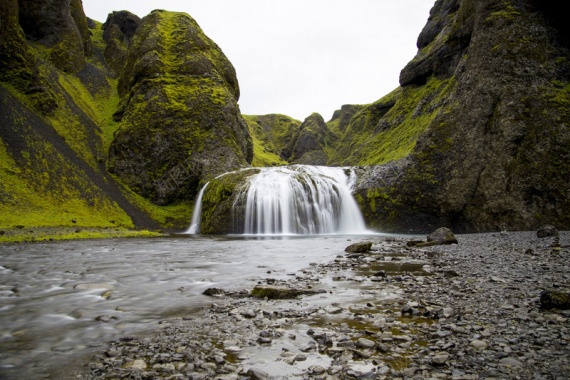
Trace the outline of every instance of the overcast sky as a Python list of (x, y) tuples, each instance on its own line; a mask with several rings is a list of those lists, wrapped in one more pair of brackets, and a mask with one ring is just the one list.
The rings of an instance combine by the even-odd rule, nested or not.
[(377, 100), (397, 87), (400, 70), (417, 54), (416, 40), (427, 19), (435, 0), (186, 0), (164, 0), (160, 1), (140, 0), (82, 0), (86, 16), (101, 22), (105, 21), (109, 12), (126, 9), (142, 18), (156, 8), (186, 12), (195, 19), (207, 35), (219, 45), (236, 69), (241, 93), (239, 103), (242, 114), (259, 115), (274, 113), (286, 114), (302, 121), (313, 112), (319, 112), (327, 122), (335, 110), (346, 104), (367, 104)]

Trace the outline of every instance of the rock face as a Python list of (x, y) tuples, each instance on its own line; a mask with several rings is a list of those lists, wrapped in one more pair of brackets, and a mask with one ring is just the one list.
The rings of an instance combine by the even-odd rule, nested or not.
[[(392, 108), (389, 96), (376, 104), (384, 106), (385, 116), (373, 118), (375, 124), (364, 124), (361, 129), (395, 131), (413, 119), (417, 125), (416, 140), (397, 176), (388, 186), (363, 186), (357, 196), (371, 225), (384, 230), (425, 231), (445, 224), (457, 231), (498, 230), (503, 223), (510, 229), (534, 229), (548, 222), (568, 228), (570, 224), (567, 174), (570, 169), (570, 106), (569, 80), (570, 68), (567, 34), (555, 14), (562, 12), (554, 6), (547, 8), (535, 1), (506, 2), (493, 0), (477, 1), (438, 0), (432, 10), (429, 19), (418, 40), (419, 54), (400, 72), (401, 93), (390, 96), (395, 99)], [(412, 114), (400, 113), (401, 123), (393, 112), (415, 96)], [(367, 163), (356, 151), (350, 157), (357, 160), (339, 160), (343, 163)], [(356, 126), (361, 111), (350, 122)], [(390, 156), (381, 154), (380, 146), (378, 156), (390, 161)]]
[(239, 96), (239, 88), (233, 67), (216, 44), (204, 35), (197, 23), (187, 14), (162, 11), (155, 11), (142, 20), (129, 45), (125, 63), (119, 79), (119, 93), (123, 99), (120, 108), (115, 115), (117, 120), (121, 119), (121, 125), (109, 150), (109, 170), (119, 176), (131, 189), (159, 204), (164, 204), (175, 200), (192, 198), (197, 192), (199, 181), (248, 165), (253, 157), (253, 147), (246, 123), (241, 116), (237, 103)]
[(103, 27), (103, 38), (106, 43), (104, 54), (105, 59), (114, 75), (119, 75), (126, 59), (128, 46), (141, 22), (139, 17), (127, 11), (119, 11), (110, 13)]
[(283, 158), (289, 162), (301, 164), (326, 165), (328, 158), (326, 154), (323, 150), (325, 146), (324, 138), (326, 137), (328, 130), (327, 126), (322, 116), (318, 113), (314, 113), (306, 118), (299, 128), (298, 135), (291, 139), (288, 145), (283, 149), (282, 154)]
[[(86, 20), (80, 0), (28, 0), (19, 2), (19, 20), (28, 40), (36, 41), (49, 49), (49, 59), (60, 69), (67, 72), (77, 72), (85, 66), (85, 48), (90, 49), (90, 43)], [(78, 26), (75, 21), (77, 19), (82, 24)], [(71, 9), (75, 10), (72, 15)]]

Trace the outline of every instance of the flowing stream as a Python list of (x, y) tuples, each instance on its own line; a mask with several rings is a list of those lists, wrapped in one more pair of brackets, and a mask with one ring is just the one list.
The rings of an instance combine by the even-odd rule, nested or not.
[(65, 361), (93, 345), (128, 334), (156, 328), (158, 321), (166, 318), (187, 316), (213, 301), (201, 293), (209, 287), (219, 287), (228, 290), (251, 289), (259, 279), (270, 277), (282, 279), (314, 262), (327, 262), (343, 252), (347, 244), (347, 236), (315, 236), (280, 238), (279, 239), (189, 235), (177, 235), (169, 238), (89, 240), (0, 246), (0, 379), (6, 372), (22, 374), (26, 371), (37, 371)]

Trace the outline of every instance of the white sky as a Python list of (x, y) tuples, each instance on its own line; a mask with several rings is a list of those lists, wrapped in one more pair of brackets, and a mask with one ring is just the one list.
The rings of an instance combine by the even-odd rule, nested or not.
[(344, 104), (366, 104), (376, 101), (397, 87), (400, 71), (417, 54), (416, 40), (426, 22), (435, 0), (185, 0), (164, 0), (160, 1), (140, 0), (82, 0), (86, 16), (104, 23), (108, 13), (114, 10), (127, 10), (142, 18), (156, 8), (186, 12), (196, 20), (208, 37), (219, 45), (236, 69), (241, 94), (239, 103), (242, 114), (259, 115), (274, 113), (286, 114), (302, 121), (313, 112), (318, 112), (327, 120)]

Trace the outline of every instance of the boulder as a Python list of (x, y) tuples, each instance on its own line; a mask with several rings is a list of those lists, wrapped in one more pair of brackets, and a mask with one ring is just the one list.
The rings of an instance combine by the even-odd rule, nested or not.
[(554, 290), (543, 290), (540, 295), (540, 302), (541, 308), (545, 310), (556, 309), (566, 310), (570, 309), (570, 293)]
[(371, 248), (372, 244), (372, 242), (358, 242), (360, 243), (355, 243), (345, 248), (345, 252), (354, 253), (364, 253), (368, 252)]
[(435, 231), (430, 234), (427, 238), (427, 242), (436, 242), (441, 245), (448, 244), (459, 244), (456, 238), (450, 229), (445, 227), (441, 227)]
[(555, 226), (550, 225), (546, 225), (544, 226), (543, 226), (537, 230), (537, 237), (541, 238), (548, 237), (554, 237), (559, 236), (559, 233)]
[(306, 288), (291, 288), (283, 286), (259, 285), (252, 289), (251, 296), (255, 298), (282, 299), (293, 299), (301, 295), (310, 295), (322, 293), (327, 292), (324, 290), (318, 290)]

